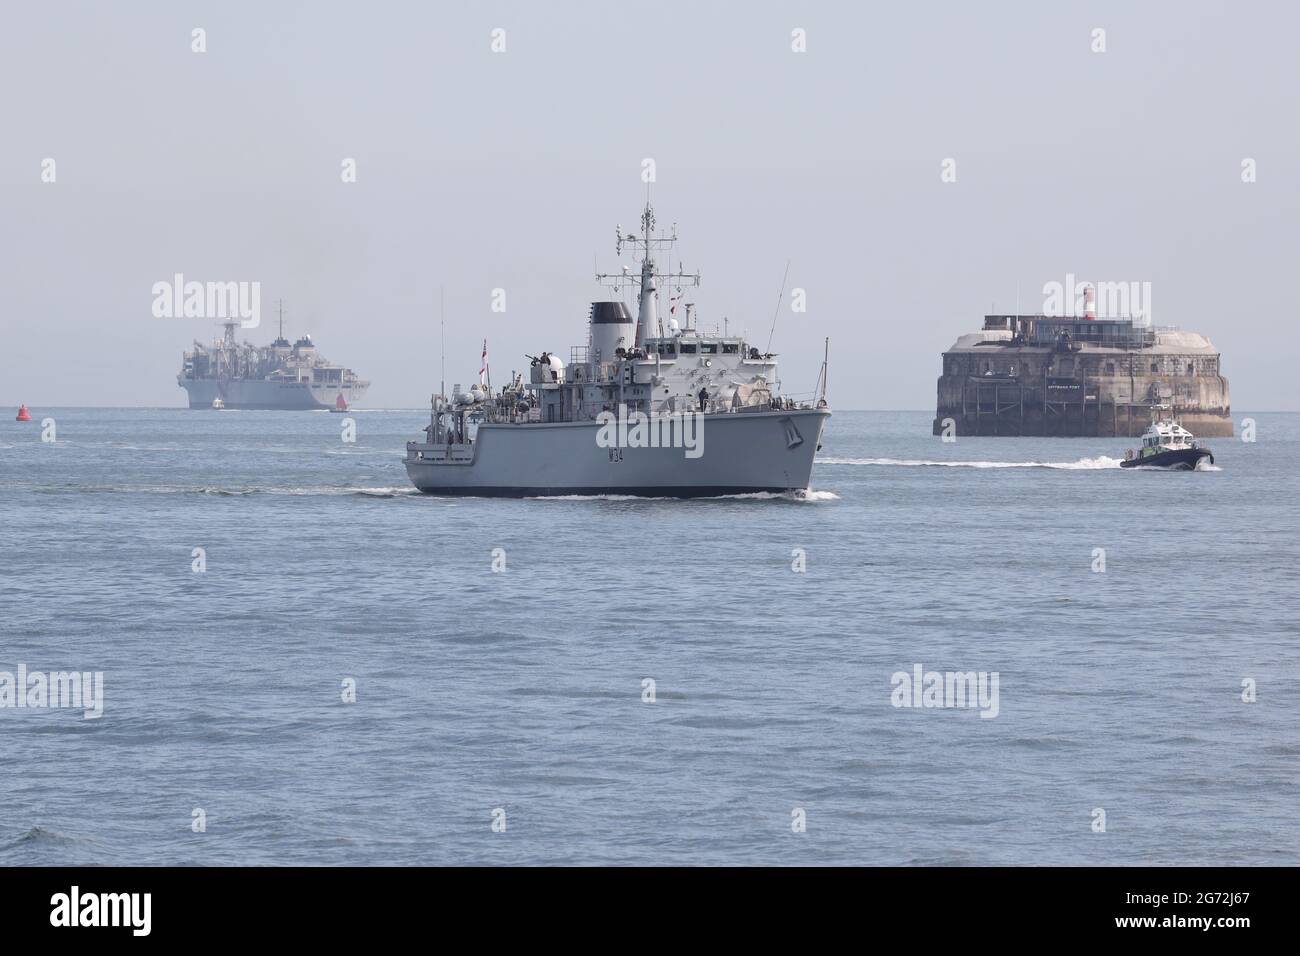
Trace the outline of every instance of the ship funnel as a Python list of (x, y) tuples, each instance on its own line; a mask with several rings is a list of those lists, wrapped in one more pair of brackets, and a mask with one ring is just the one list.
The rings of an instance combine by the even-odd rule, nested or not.
[(620, 301), (598, 301), (592, 303), (590, 315), (590, 335), (593, 357), (605, 362), (615, 360), (617, 348), (632, 349), (635, 330), (634, 323), (625, 304)]

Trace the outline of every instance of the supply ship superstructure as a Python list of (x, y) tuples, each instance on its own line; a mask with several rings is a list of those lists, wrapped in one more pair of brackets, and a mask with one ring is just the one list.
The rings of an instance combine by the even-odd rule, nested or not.
[(292, 343), (284, 337), (282, 320), (278, 336), (268, 347), (236, 342), (235, 333), (238, 322), (223, 322), (224, 336), (207, 346), (195, 340), (194, 350), (185, 352), (177, 381), (188, 392), (189, 408), (214, 408), (214, 402), (227, 409), (266, 409), (299, 410), (334, 409), (342, 402), (346, 408), (361, 402), (370, 384), (350, 369), (332, 363), (319, 354), (310, 336), (305, 334)]
[(939, 379), (933, 434), (1009, 436), (1135, 436), (1143, 434), (1151, 420), (1152, 407), (1166, 406), (1193, 431), (1204, 436), (1229, 436), (1233, 433), (1228, 382), (1220, 371), (1220, 354), (1205, 335), (1173, 328), (1156, 328), (1132, 318), (1103, 319), (1087, 314), (1080, 316), (1014, 315), (985, 315), (983, 331), (963, 335), (943, 355), (943, 372)]
[[(506, 387), (493, 391), (485, 361), (478, 383), (466, 392), (456, 385), (451, 396), (433, 395), (431, 420), (423, 441), (408, 443), (405, 466), (411, 480), (422, 492), (445, 495), (532, 496), (591, 494), (686, 497), (806, 490), (829, 411), (825, 399), (825, 361), (815, 399), (799, 402), (780, 395), (775, 355), (724, 329), (707, 331), (698, 325), (692, 304), (680, 303), (682, 287), (699, 284), (699, 274), (657, 274), (654, 252), (671, 249), (677, 234), (655, 236), (653, 209), (646, 203), (640, 236), (618, 229), (617, 252), (629, 247), (640, 259), (640, 272), (596, 276), (600, 281), (637, 283), (637, 320), (622, 300), (592, 302), (586, 344), (571, 349), (568, 363), (549, 351), (531, 357), (527, 377), (515, 373)], [(661, 284), (675, 290), (666, 326), (658, 310)], [(675, 318), (678, 303), (684, 305), (684, 323)]]

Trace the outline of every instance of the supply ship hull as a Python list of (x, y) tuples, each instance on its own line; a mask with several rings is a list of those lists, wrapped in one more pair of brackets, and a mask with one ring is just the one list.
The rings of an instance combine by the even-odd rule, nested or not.
[(319, 385), (309, 382), (244, 379), (182, 379), (178, 382), (188, 392), (188, 404), (191, 409), (210, 409), (215, 398), (221, 398), (227, 409), (301, 410), (335, 409), (339, 394), (349, 407), (362, 402), (369, 383), (347, 383), (328, 385)]
[(780, 493), (808, 488), (814, 459), (829, 412), (824, 409), (784, 409), (703, 415), (698, 457), (690, 458), (681, 447), (601, 447), (598, 440), (601, 425), (591, 421), (543, 423), (485, 423), (478, 426), (473, 442), (408, 442), (405, 468), (415, 487), (427, 494), (505, 497), (612, 494), (657, 497), (702, 497), (763, 492)]

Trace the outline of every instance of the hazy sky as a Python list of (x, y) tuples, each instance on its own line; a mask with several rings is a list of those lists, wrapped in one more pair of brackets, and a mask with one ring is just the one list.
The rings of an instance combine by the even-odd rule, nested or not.
[[(775, 338), (787, 390), (809, 391), (829, 335), (833, 407), (933, 409), (941, 352), (991, 309), (1038, 311), (1044, 283), (1077, 277), (1152, 282), (1154, 321), (1205, 332), (1221, 350), (1236, 412), (1300, 408), (1292, 279), (1300, 250), (1299, 8), (1289, 3), (730, 3), (68, 2), (6, 3), (0, 29), (0, 405), (184, 405), (175, 377), (183, 348), (218, 331), (212, 321), (153, 318), (151, 285), (180, 271), (189, 279), (261, 282), (264, 325), (248, 335), (259, 344), (274, 336), (271, 301), (287, 299), (291, 333), (311, 332), (324, 354), (372, 380), (369, 406), (423, 407), (438, 378), (438, 296), (445, 287), (448, 381), (472, 382), (485, 336), (498, 383), (529, 354), (584, 342), (588, 301), (603, 297), (592, 264), (616, 271), (614, 225), (635, 226), (644, 196), (641, 160), (656, 160), (653, 196), (661, 226), (679, 222), (681, 257), (704, 275), (695, 297), (704, 325), (727, 319), (765, 344), (787, 259), (790, 286), (806, 289), (807, 313), (781, 312)], [(341, 162), (356, 159), (357, 183), (341, 182)], [(505, 314), (490, 311), (495, 287), (507, 290)], [(807, 53), (791, 51), (793, 29), (806, 29)], [(206, 30), (206, 53), (191, 52), (193, 28)], [(1257, 163), (1257, 182), (1242, 183), (1242, 159)], [(957, 182), (940, 180), (944, 159), (956, 159)], [(506, 52), (492, 53), (492, 29), (505, 29)], [(55, 159), (56, 182), (41, 182), (43, 159)], [(1094, 28), (1105, 29), (1105, 53), (1092, 52)]]

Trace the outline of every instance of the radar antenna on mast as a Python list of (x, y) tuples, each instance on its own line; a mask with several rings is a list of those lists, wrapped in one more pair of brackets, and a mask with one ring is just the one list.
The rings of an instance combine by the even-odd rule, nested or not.
[[(635, 282), (638, 289), (638, 315), (635, 336), (636, 347), (644, 348), (648, 338), (659, 330), (658, 307), (658, 285), (654, 251), (667, 250), (671, 262), (671, 250), (677, 239), (677, 223), (673, 223), (670, 235), (654, 236), (656, 219), (647, 188), (647, 200), (641, 216), (641, 234), (625, 232), (620, 225), (616, 225), (616, 253), (621, 256), (625, 246), (630, 247), (634, 262), (639, 258), (641, 265), (639, 275), (635, 277), (626, 265), (620, 273), (596, 273), (596, 280), (616, 291), (628, 292)], [(699, 286), (700, 273), (687, 274), (679, 264), (679, 271), (674, 274), (669, 271), (668, 277), (680, 283), (687, 282)]]

